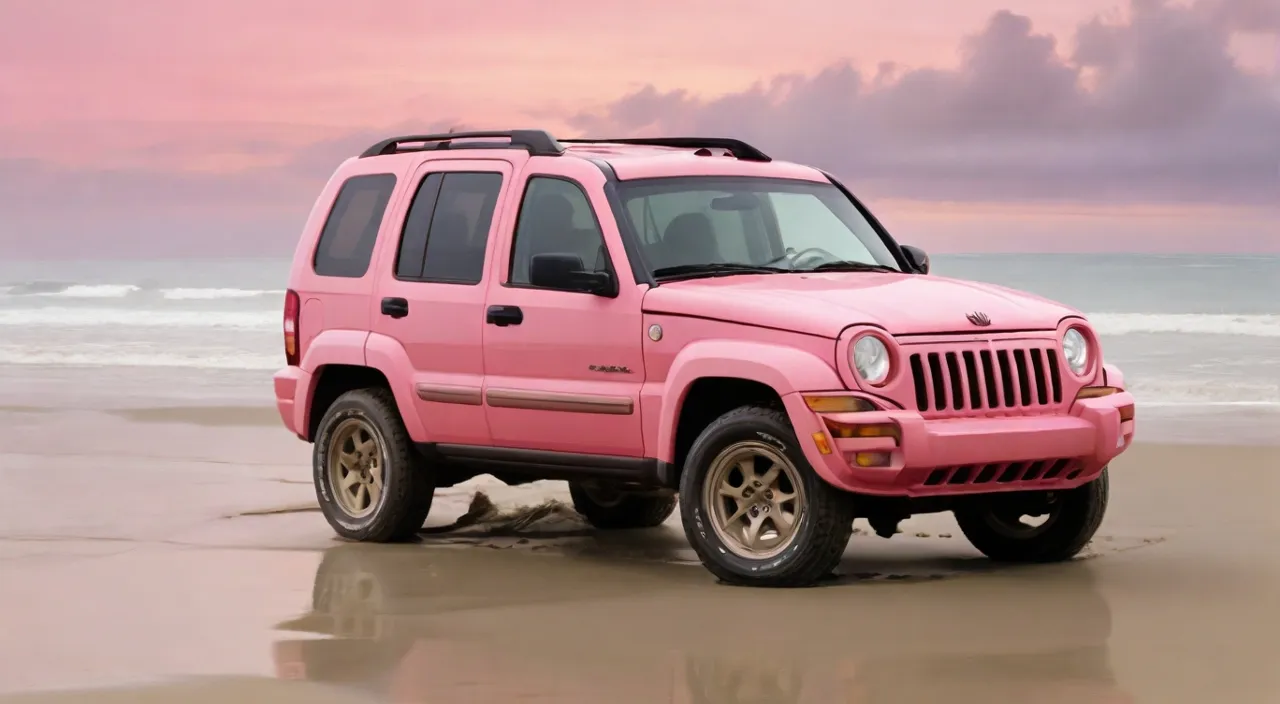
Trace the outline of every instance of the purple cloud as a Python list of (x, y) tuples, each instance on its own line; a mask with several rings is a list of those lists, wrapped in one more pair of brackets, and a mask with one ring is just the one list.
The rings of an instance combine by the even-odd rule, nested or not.
[(777, 157), (819, 164), (881, 196), (933, 199), (996, 200), (1038, 199), (1275, 205), (1280, 199), (1280, 78), (1252, 74), (1240, 68), (1227, 50), (1232, 31), (1280, 32), (1280, 0), (1205, 0), (1186, 8), (1155, 0), (1135, 0), (1128, 23), (1110, 24), (1096, 19), (1079, 27), (1073, 51), (1063, 52), (1053, 36), (1037, 33), (1028, 18), (1006, 11), (997, 12), (980, 32), (965, 39), (960, 67), (954, 70), (920, 69), (901, 72), (894, 65), (880, 65), (870, 76), (847, 64), (833, 65), (812, 76), (783, 75), (742, 92), (711, 99), (646, 87), (626, 96), (599, 112), (576, 115), (574, 125), (591, 134), (728, 134), (751, 141)]
[[(1198, 0), (1187, 7), (1162, 0), (1133, 0), (1126, 22), (1089, 21), (1079, 26), (1070, 47), (1037, 30), (1029, 18), (1003, 10), (962, 44), (962, 60), (956, 69), (906, 69), (889, 62), (865, 70), (840, 62), (811, 75), (780, 75), (740, 92), (713, 98), (645, 86), (598, 111), (573, 115), (570, 123), (583, 133), (598, 136), (677, 134), (740, 137), (777, 157), (820, 165), (842, 176), (867, 197), (989, 201), (1050, 200), (1104, 203), (1149, 202), (1276, 206), (1280, 201), (1280, 77), (1250, 73), (1237, 65), (1227, 47), (1234, 32), (1280, 35), (1280, 0)], [(231, 152), (292, 155), (282, 164), (232, 173), (192, 173), (139, 168), (111, 170), (69, 169), (36, 159), (0, 159), (0, 252), (40, 256), (178, 255), (214, 251), (224, 254), (287, 254), (319, 187), (339, 162), (394, 131), (447, 130), (455, 121), (356, 130), (344, 137), (293, 149), (250, 134)]]

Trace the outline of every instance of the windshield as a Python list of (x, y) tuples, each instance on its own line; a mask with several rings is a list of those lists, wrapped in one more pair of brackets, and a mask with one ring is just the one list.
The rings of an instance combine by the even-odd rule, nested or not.
[(896, 260), (869, 221), (846, 195), (832, 184), (797, 180), (731, 177), (683, 177), (620, 182), (618, 191), (626, 218), (631, 222), (656, 278), (695, 274), (805, 271), (842, 269), (859, 270), (899, 270)]

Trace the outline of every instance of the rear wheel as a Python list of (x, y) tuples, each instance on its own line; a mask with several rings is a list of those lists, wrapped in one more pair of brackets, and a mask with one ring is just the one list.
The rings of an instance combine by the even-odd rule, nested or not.
[(369, 388), (346, 392), (329, 407), (320, 423), (313, 451), (313, 478), (322, 512), (337, 534), (346, 539), (369, 542), (392, 542), (410, 539), (420, 530), (431, 507), (434, 490), (426, 463), (414, 446), (403, 424), (391, 392), (385, 389)]
[(628, 491), (620, 487), (608, 484), (571, 482), (569, 486), (574, 508), (593, 526), (600, 529), (626, 529), (655, 527), (663, 523), (675, 510), (677, 499), (673, 493), (640, 493)]
[(686, 536), (706, 568), (726, 583), (770, 587), (809, 586), (829, 575), (835, 569), (851, 537), (854, 512), (852, 496), (827, 484), (811, 469), (784, 412), (760, 407), (741, 407), (720, 417), (703, 430), (688, 455), (681, 478), (680, 504)]
[(1033, 499), (1015, 494), (994, 496), (980, 504), (956, 509), (955, 516), (961, 530), (974, 547), (993, 560), (1016, 563), (1040, 563), (1065, 561), (1077, 555), (1091, 540), (1102, 523), (1109, 497), (1108, 469), (1104, 469), (1100, 476), (1088, 484), (1066, 491), (1048, 492)]

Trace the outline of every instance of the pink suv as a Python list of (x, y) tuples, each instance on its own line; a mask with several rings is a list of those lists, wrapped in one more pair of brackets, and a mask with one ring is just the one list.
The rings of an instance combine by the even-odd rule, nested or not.
[(776, 161), (737, 139), (559, 140), (540, 130), (398, 136), (343, 163), (318, 198), (297, 249), (284, 310), (285, 367), (273, 381), (285, 425), (314, 446), (314, 480), (325, 517), (340, 536), (365, 542), (412, 539), (428, 515), (434, 491), (486, 473), (512, 484), (544, 479), (567, 479), (576, 509), (601, 530), (658, 526), (679, 506), (687, 537), (707, 568), (724, 582), (793, 587), (819, 581), (835, 568), (860, 516), (885, 538), (913, 513), (952, 511), (971, 544), (993, 559), (1018, 562), (1067, 560), (1086, 546), (1102, 520), (1108, 497), (1107, 466), (1134, 438), (1134, 403), (1117, 368), (1103, 363), (1096, 335), (1081, 313), (1051, 301), (996, 286), (931, 276), (924, 251), (896, 243), (865, 207), (833, 177), (815, 168)]

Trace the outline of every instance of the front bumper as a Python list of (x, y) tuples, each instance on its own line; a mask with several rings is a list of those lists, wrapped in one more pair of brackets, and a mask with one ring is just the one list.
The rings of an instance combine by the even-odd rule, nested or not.
[[(814, 413), (799, 392), (783, 398), (807, 459), (827, 482), (846, 490), (870, 495), (920, 497), (1034, 490), (1062, 490), (1076, 487), (1095, 479), (1107, 464), (1131, 445), (1136, 421), (1122, 420), (1121, 409), (1131, 409), (1135, 401), (1130, 393), (1121, 391), (1108, 396), (1076, 400), (1065, 413), (927, 420), (914, 411), (892, 410), (842, 413)], [(898, 437), (834, 437), (826, 421), (845, 426), (896, 424)], [(874, 453), (886, 456), (874, 466), (858, 466), (857, 453)]]

